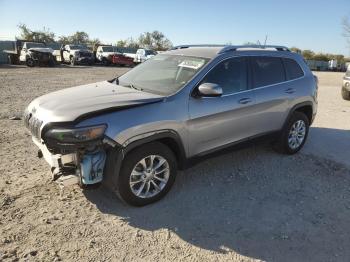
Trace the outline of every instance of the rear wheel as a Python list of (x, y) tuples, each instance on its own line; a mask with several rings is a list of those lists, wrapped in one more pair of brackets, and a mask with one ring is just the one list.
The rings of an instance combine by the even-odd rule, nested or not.
[(116, 186), (118, 195), (122, 200), (131, 205), (138, 206), (143, 206), (159, 200), (169, 191), (175, 180), (177, 169), (176, 159), (172, 151), (162, 143), (155, 142), (147, 144), (135, 149), (127, 155), (123, 162), (122, 166)]
[(349, 91), (344, 87), (342, 87), (342, 98), (345, 100), (350, 100), (350, 91)]
[(105, 57), (102, 61), (102, 63), (104, 66), (108, 66), (110, 63)]
[(35, 61), (31, 58), (27, 58), (26, 63), (27, 66), (30, 67), (34, 67), (35, 65)]
[(294, 154), (298, 152), (303, 146), (307, 138), (308, 133), (309, 129), (309, 120), (305, 114), (301, 112), (294, 112), (286, 124), (280, 135), (279, 139), (275, 143), (274, 148), (279, 152), (287, 154)]

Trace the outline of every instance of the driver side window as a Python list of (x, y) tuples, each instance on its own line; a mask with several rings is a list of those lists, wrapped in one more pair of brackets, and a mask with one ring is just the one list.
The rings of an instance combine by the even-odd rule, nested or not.
[(201, 83), (212, 83), (217, 84), (221, 87), (223, 91), (223, 95), (228, 95), (247, 90), (248, 89), (247, 76), (247, 63), (246, 58), (237, 57), (239, 58), (232, 58), (225, 60), (214, 67), (205, 77)]

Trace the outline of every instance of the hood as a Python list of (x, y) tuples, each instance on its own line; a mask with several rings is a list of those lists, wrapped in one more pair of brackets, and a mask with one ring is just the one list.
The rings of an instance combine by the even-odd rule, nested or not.
[(52, 122), (66, 122), (73, 121), (82, 116), (93, 112), (108, 110), (116, 110), (121, 107), (132, 106), (160, 101), (165, 97), (154, 94), (144, 92), (125, 87), (110, 83), (106, 81), (69, 88), (47, 94), (36, 99), (31, 102), (27, 109), (30, 112), (45, 123)]
[(45, 53), (52, 53), (55, 51), (51, 48), (30, 48), (27, 50), (31, 51), (35, 51)]

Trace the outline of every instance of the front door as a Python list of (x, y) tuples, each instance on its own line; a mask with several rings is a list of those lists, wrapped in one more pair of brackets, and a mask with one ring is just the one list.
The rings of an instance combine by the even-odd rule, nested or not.
[(188, 123), (189, 137), (189, 152), (190, 156), (197, 155), (247, 138), (255, 134), (255, 129), (254, 127), (256, 118), (255, 99), (254, 91), (250, 87), (247, 58), (237, 57), (227, 59), (221, 62), (212, 69), (204, 78), (200, 83), (215, 83), (222, 87), (223, 91), (223, 95), (219, 97), (190, 97), (189, 104), (189, 119)]

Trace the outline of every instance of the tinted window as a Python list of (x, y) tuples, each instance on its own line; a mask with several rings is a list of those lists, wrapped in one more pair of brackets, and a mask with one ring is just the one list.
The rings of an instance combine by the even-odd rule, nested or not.
[(213, 83), (217, 84), (221, 86), (223, 90), (223, 94), (231, 94), (246, 90), (248, 89), (247, 80), (247, 66), (245, 58), (233, 58), (224, 61), (219, 64), (207, 74), (207, 76), (203, 79), (202, 83)]
[(255, 87), (260, 87), (278, 83), (285, 81), (285, 74), (283, 65), (281, 59), (276, 57), (256, 57), (252, 58), (252, 68), (254, 73)]
[(292, 59), (284, 59), (284, 63), (287, 75), (288, 80), (290, 80), (302, 77), (304, 74), (302, 70), (298, 64), (297, 62)]

